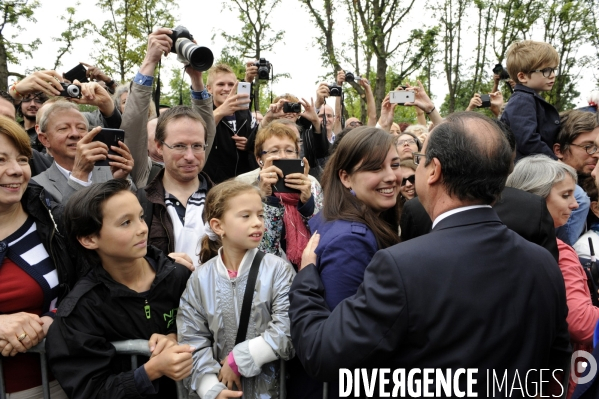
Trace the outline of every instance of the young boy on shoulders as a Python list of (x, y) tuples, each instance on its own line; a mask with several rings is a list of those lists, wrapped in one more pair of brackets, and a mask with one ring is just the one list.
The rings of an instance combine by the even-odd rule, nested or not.
[(559, 56), (556, 50), (548, 43), (529, 40), (512, 43), (507, 52), (507, 69), (512, 79), (517, 82), (513, 93), (508, 102), (500, 119), (509, 125), (516, 138), (516, 161), (524, 157), (534, 154), (544, 154), (557, 159), (552, 149), (554, 141), (560, 127), (559, 111), (540, 96), (541, 92), (550, 91), (555, 83), (559, 61)]

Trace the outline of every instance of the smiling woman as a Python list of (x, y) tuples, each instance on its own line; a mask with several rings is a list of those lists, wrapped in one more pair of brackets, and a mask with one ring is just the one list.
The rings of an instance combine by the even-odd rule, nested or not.
[[(555, 161), (544, 155), (536, 155), (524, 158), (517, 163), (512, 174), (508, 178), (506, 186), (512, 187), (527, 191), (545, 198), (549, 212), (553, 219), (555, 228), (564, 225), (568, 220), (572, 212), (578, 205), (574, 197), (574, 191), (577, 179), (576, 171), (570, 166), (562, 162)], [(594, 307), (592, 303), (586, 275), (573, 248), (557, 238), (558, 243), (559, 257), (558, 264), (562, 272), (566, 286), (566, 298), (569, 311), (567, 317), (568, 327), (574, 351), (582, 350), (592, 353), (594, 330), (599, 318), (599, 308)], [(571, 396), (576, 384), (571, 377), (569, 388), (569, 397)], [(582, 370), (576, 366), (571, 370)]]
[[(51, 316), (58, 303), (75, 283), (77, 277), (67, 252), (65, 244), (45, 203), (45, 193), (40, 186), (28, 186), (31, 174), (28, 162), (32, 152), (28, 135), (15, 121), (0, 116), (0, 351), (3, 357), (14, 356), (3, 360), (7, 394), (27, 391), (31, 398), (42, 398), (40, 363), (38, 354), (23, 354), (43, 340), (53, 320)], [(53, 398), (67, 398), (57, 382), (53, 381), (50, 385)]]

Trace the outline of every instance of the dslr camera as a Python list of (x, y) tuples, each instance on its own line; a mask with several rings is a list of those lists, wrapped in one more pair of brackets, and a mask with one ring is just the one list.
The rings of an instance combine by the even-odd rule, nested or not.
[(172, 53), (176, 53), (179, 61), (187, 65), (189, 65), (194, 69), (200, 71), (206, 71), (213, 65), (214, 59), (212, 51), (206, 47), (196, 45), (193, 41), (193, 37), (185, 27), (181, 26), (172, 29), (172, 34), (169, 36), (172, 40), (173, 44), (171, 50)]
[(62, 89), (60, 92), (59, 96), (65, 97), (68, 98), (80, 98), (82, 97), (81, 90), (80, 86), (74, 84), (68, 83), (60, 82)]
[(264, 58), (260, 58), (258, 62), (254, 63), (254, 66), (258, 67), (258, 79), (261, 80), (269, 80), (269, 78), (271, 70), (271, 63)]
[(508, 73), (506, 69), (503, 68), (502, 64), (496, 64), (492, 71), (493, 71), (494, 74), (499, 75), (500, 79), (501, 80), (505, 80), (510, 79), (509, 73)]
[(286, 113), (301, 113), (301, 105), (300, 103), (286, 102), (283, 105), (283, 112)]
[[(332, 84), (327, 86), (329, 89), (329, 95), (333, 97), (340, 97), (342, 94), (342, 87), (336, 84)], [(346, 76), (346, 81), (347, 79), (347, 74)]]

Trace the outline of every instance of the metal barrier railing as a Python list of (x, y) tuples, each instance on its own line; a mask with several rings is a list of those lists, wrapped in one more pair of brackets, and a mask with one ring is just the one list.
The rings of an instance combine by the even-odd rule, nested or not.
[[(149, 357), (151, 354), (147, 340), (137, 339), (135, 340), (128, 340), (111, 342), (118, 354), (127, 355), (131, 355), (131, 368), (135, 370), (138, 366), (137, 355)], [(42, 381), (43, 395), (43, 399), (51, 399), (50, 396), (47, 361), (45, 347), (45, 339), (36, 346), (28, 350), (28, 353), (39, 353), (40, 357)], [(279, 399), (286, 399), (286, 363), (281, 358), (280, 363), (280, 374)], [(184, 386), (182, 381), (176, 381), (177, 399), (188, 399), (189, 395), (187, 390)], [(2, 358), (0, 355), (0, 399), (6, 399), (6, 390), (2, 365)]]

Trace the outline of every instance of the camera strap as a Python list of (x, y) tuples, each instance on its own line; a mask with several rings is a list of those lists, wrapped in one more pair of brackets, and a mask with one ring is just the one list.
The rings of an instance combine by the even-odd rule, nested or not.
[(248, 327), (255, 286), (260, 265), (261, 262), (265, 255), (265, 253), (261, 251), (257, 251), (251, 265), (245, 289), (237, 333), (235, 343), (236, 345), (246, 340), (247, 331)]
[(161, 84), (160, 74), (161, 70), (161, 60), (159, 60), (158, 65), (158, 72), (156, 81), (156, 85), (154, 93), (154, 101), (157, 117), (160, 116), (160, 106)]

